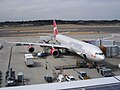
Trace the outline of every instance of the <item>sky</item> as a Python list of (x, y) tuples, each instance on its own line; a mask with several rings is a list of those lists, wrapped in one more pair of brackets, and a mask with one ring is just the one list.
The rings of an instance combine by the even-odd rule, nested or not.
[(0, 0), (0, 21), (18, 21), (35, 20), (45, 20), (52, 19), (69, 20), (117, 20), (115, 19), (120, 20), (120, 0)]

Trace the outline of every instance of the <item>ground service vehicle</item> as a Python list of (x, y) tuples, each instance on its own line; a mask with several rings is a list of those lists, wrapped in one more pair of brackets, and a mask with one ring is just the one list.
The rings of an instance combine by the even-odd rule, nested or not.
[(79, 74), (78, 77), (83, 80), (87, 79), (91, 79), (90, 78), (88, 75), (87, 77), (87, 73), (83, 71), (77, 73)]
[(82, 60), (84, 61), (77, 61), (76, 64), (78, 67), (83, 68), (87, 68), (88, 67), (86, 61)]
[(15, 71), (12, 70), (12, 68), (9, 68), (6, 73), (6, 79), (5, 77), (6, 81), (5, 86), (9, 87), (10, 86), (15, 86), (16, 84)]
[(101, 72), (102, 69), (106, 69), (106, 67), (105, 66), (101, 67), (98, 67), (96, 68), (98, 73), (102, 73)]
[(104, 77), (109, 77), (113, 76), (111, 69), (105, 68), (107, 69), (103, 69), (102, 68), (101, 73)]
[(18, 72), (17, 78), (18, 76), (18, 82), (23, 82), (24, 78), (24, 76), (23, 72)]
[(112, 71), (111, 69), (107, 68), (104, 66), (102, 67), (97, 67), (97, 69), (98, 73), (102, 74), (104, 77), (108, 77), (113, 76)]
[(46, 53), (37, 53), (37, 57), (42, 57), (43, 58), (48, 56), (48, 54)]
[(25, 62), (27, 66), (33, 66), (34, 64), (34, 58), (32, 54), (25, 54)]

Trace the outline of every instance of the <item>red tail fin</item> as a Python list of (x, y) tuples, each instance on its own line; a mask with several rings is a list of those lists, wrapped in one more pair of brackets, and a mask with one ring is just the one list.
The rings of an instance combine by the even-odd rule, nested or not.
[(55, 38), (58, 33), (56, 22), (57, 21), (53, 20), (53, 23), (54, 33)]

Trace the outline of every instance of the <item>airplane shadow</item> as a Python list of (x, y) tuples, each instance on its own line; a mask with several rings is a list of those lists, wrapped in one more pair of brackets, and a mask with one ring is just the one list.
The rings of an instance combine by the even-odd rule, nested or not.
[(66, 56), (73, 56), (73, 57), (77, 56), (78, 58), (78, 55), (74, 53), (61, 53), (60, 57), (58, 58), (66, 58)]
[(34, 62), (34, 66), (32, 67), (43, 67), (41, 63), (39, 62)]
[(34, 62), (34, 65), (32, 66), (27, 66), (30, 68), (42, 67), (43, 67), (41, 63), (39, 62)]
[[(30, 54), (30, 52), (24, 52), (26, 51), (22, 52), (17, 52), (20, 54)], [(35, 54), (37, 53), (33, 53), (31, 54)]]

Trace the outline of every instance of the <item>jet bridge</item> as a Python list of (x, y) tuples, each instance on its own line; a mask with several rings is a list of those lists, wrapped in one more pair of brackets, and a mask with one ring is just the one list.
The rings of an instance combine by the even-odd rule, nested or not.
[(120, 53), (120, 45), (119, 47), (120, 43), (120, 42), (116, 42), (113, 40), (104, 40), (98, 39), (100, 40), (95, 40), (87, 41), (87, 42), (96, 46), (100, 47), (100, 48), (106, 56), (107, 57), (114, 57), (119, 55)]

